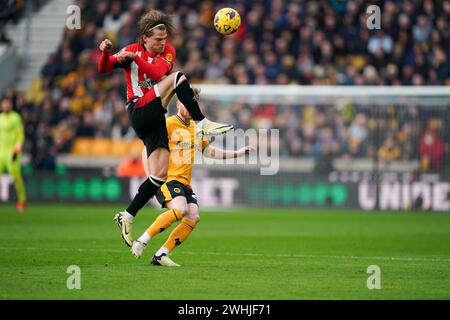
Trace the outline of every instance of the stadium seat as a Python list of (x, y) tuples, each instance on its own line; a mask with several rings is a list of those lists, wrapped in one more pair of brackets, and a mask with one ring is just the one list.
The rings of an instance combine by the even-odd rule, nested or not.
[(129, 155), (133, 153), (139, 154), (142, 152), (143, 144), (140, 140), (136, 139), (132, 140), (114, 140), (103, 138), (78, 138), (75, 142), (71, 151), (71, 155), (94, 157), (124, 157)]
[(71, 153), (74, 155), (83, 156), (89, 156), (92, 148), (91, 143), (91, 139), (87, 138), (79, 138), (77, 139), (76, 139), (73, 145)]
[(92, 147), (91, 154), (94, 156), (99, 156), (101, 157), (106, 156), (110, 156), (111, 154), (112, 146), (113, 142), (109, 139), (99, 138), (97, 138), (92, 140)]
[(111, 146), (111, 155), (118, 156), (124, 156), (129, 154), (129, 145), (128, 141), (117, 140), (113, 140)]
[(141, 140), (137, 139), (133, 139), (130, 145), (129, 153), (136, 153), (141, 154), (141, 153), (143, 149), (144, 145)]

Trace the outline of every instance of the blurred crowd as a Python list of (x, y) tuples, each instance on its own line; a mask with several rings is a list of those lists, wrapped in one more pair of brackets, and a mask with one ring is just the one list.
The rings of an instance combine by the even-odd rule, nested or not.
[(18, 18), (21, 16), (22, 11), (24, 7), (24, 1), (22, 0), (2, 0), (0, 3), (0, 29), (1, 31), (1, 27), (11, 20), (14, 23), (16, 23)]
[[(20, 18), (24, 16), (24, 12), (26, 11), (26, 7), (27, 1), (25, 0), (2, 0), (0, 3), (0, 43), (5, 42), (10, 42), (10, 40), (6, 41), (2, 41), (6, 37), (4, 29), (5, 25), (10, 22), (16, 24)], [(40, 9), (48, 0), (33, 0), (28, 2), (32, 11), (36, 11)]]
[[(27, 138), (27, 149), (37, 167), (53, 167), (56, 154), (69, 152), (75, 137), (106, 137), (114, 139), (134, 139), (134, 131), (130, 128), (125, 108), (126, 93), (123, 70), (102, 76), (97, 72), (98, 44), (106, 37), (112, 40), (116, 51), (137, 39), (137, 19), (147, 10), (154, 8), (173, 14), (177, 31), (169, 41), (178, 52), (174, 70), (183, 70), (193, 83), (248, 84), (355, 85), (450, 85), (450, 0), (403, 0), (371, 1), (381, 7), (381, 30), (367, 29), (366, 5), (364, 0), (270, 1), (235, 0), (232, 4), (242, 16), (242, 25), (235, 35), (223, 38), (212, 27), (213, 14), (222, 6), (213, 1), (179, 0), (152, 1), (78, 0), (82, 15), (82, 30), (66, 30), (58, 50), (52, 54), (27, 92), (18, 93), (11, 90), (7, 93), (25, 119)], [(421, 108), (399, 109), (389, 107), (377, 111), (377, 116), (370, 110), (349, 104), (343, 107), (333, 106), (318, 106), (272, 105), (254, 106), (238, 104), (224, 106), (212, 104), (205, 106), (212, 119), (232, 122), (237, 128), (264, 127), (281, 128), (281, 155), (316, 157), (325, 169), (333, 157), (379, 157), (387, 162), (397, 159), (411, 160), (418, 157), (419, 152), (427, 152), (425, 133), (432, 136), (432, 144), (449, 138), (445, 128), (449, 122), (449, 111), (437, 111), (437, 121), (429, 117), (421, 119)], [(448, 147), (444, 143), (442, 159)], [(429, 166), (437, 162), (429, 160)]]
[(0, 3), (0, 44), (11, 44), (12, 40), (8, 37), (5, 31), (5, 27), (8, 22), (16, 23), (20, 17), (23, 11), (24, 7), (23, 0), (2, 0)]
[(253, 105), (242, 103), (231, 104), (218, 101), (207, 101), (209, 118), (228, 123), (244, 130), (251, 128), (262, 129), (279, 128), (279, 144), (267, 146), (269, 150), (274, 147), (278, 148), (281, 157), (304, 157), (316, 160), (315, 170), (322, 172), (332, 171), (334, 159), (347, 160), (361, 158), (376, 160), (382, 170), (394, 161), (418, 161), (423, 172), (437, 172), (448, 168), (450, 156), (450, 109), (441, 107), (428, 107), (396, 105), (359, 105), (348, 101), (326, 104), (311, 105), (272, 103)]

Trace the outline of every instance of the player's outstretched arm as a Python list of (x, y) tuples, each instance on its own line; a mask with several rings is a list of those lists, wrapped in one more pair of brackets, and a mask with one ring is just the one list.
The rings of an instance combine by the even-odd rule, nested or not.
[(253, 151), (255, 151), (255, 149), (252, 145), (248, 145), (244, 147), (243, 147), (236, 151), (234, 150), (224, 150), (210, 146), (208, 146), (204, 149), (203, 154), (207, 157), (217, 159), (222, 159), (235, 158), (248, 154)]

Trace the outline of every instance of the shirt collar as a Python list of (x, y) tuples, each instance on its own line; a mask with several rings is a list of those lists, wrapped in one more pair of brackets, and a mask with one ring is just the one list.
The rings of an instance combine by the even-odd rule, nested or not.
[(178, 114), (174, 115), (177, 117), (179, 121), (181, 121), (184, 125), (189, 126), (190, 126), (190, 121), (188, 122), (184, 121), (181, 117), (178, 116)]

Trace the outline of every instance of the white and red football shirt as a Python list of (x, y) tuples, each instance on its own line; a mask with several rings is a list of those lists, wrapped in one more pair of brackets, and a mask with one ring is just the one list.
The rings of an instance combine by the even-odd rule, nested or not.
[[(127, 101), (144, 96), (153, 86), (156, 83), (160, 81), (163, 76), (169, 73), (173, 66), (173, 62), (176, 55), (175, 49), (167, 43), (162, 53), (158, 54), (154, 54), (146, 50), (142, 43), (135, 43), (127, 46), (115, 54), (111, 56), (107, 53), (103, 52), (98, 63), (98, 72), (109, 72), (116, 68), (124, 68), (126, 77), (127, 89)], [(127, 51), (135, 54), (135, 59), (120, 63), (117, 60), (117, 56), (123, 51)]]

